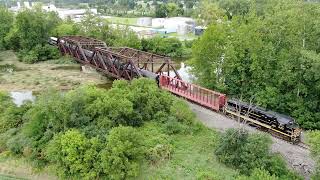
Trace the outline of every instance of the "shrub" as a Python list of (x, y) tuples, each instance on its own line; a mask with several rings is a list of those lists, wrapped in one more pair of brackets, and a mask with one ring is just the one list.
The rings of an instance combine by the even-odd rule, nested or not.
[(192, 112), (187, 104), (181, 100), (176, 99), (170, 109), (170, 113), (177, 119), (177, 121), (190, 126), (191, 124), (192, 126), (195, 122), (195, 114)]
[(13, 136), (17, 134), (18, 130), (19, 129), (13, 128), (9, 130), (4, 133), (0, 134), (0, 153), (4, 151), (8, 150), (7, 143), (8, 140)]
[(224, 163), (229, 166), (239, 169), (240, 173), (248, 175), (251, 174), (254, 168), (258, 167), (267, 171), (270, 173), (278, 175), (283, 175), (285, 174), (290, 176), (292, 175), (286, 168), (285, 164), (282, 159), (273, 155), (269, 153), (269, 148), (271, 144), (271, 139), (261, 134), (248, 134), (247, 130), (239, 129), (228, 129), (220, 138), (215, 153), (220, 161)]
[(21, 60), (23, 62), (31, 64), (34, 63), (41, 61), (49, 60), (52, 59), (56, 59), (60, 57), (60, 53), (57, 48), (50, 45), (46, 45), (42, 46), (43, 45), (38, 45), (36, 46), (30, 50), (21, 50), (18, 54), (19, 60)]
[(146, 149), (146, 153), (145, 156), (148, 161), (152, 164), (154, 165), (162, 162), (166, 160), (170, 159), (171, 154), (173, 149), (172, 146), (170, 136), (162, 133), (158, 123), (151, 122), (153, 123), (148, 123), (143, 126), (141, 130), (141, 132), (144, 138), (144, 143), (143, 143)]
[(97, 178), (100, 174), (101, 170), (98, 157), (99, 152), (102, 147), (102, 143), (96, 138), (88, 139), (81, 133), (77, 130), (70, 130), (65, 133), (55, 136), (53, 140), (48, 144), (46, 151), (46, 158), (51, 162), (55, 164), (58, 171), (59, 176), (62, 177), (76, 178), (93, 179)]
[(55, 47), (47, 44), (43, 46), (39, 45), (37, 45), (34, 49), (34, 50), (37, 54), (37, 60), (39, 61), (43, 61), (52, 59), (56, 59), (60, 57), (60, 53), (58, 49), (58, 48)]
[(141, 115), (144, 121), (153, 120), (158, 112), (163, 112), (169, 114), (170, 110), (170, 108), (172, 105), (173, 99), (171, 95), (159, 89), (154, 81), (149, 79), (144, 78), (142, 79), (137, 79), (132, 81), (132, 82), (128, 88), (130, 89), (131, 93), (132, 101), (134, 105), (134, 109), (136, 113)]
[(115, 81), (111, 90), (108, 91), (103, 97), (98, 99), (89, 106), (87, 110), (89, 111), (94, 118), (100, 118), (107, 119), (106, 121), (113, 127), (120, 125), (129, 126), (141, 126), (144, 122), (148, 121), (153, 120), (158, 117), (159, 112), (163, 112), (165, 114), (169, 114), (172, 103), (172, 99), (170, 95), (162, 91), (157, 87), (155, 82), (149, 79), (143, 78), (133, 80), (130, 85), (129, 83), (124, 81)]
[(172, 116), (168, 118), (167, 122), (166, 122), (163, 124), (164, 132), (167, 134), (171, 135), (180, 133), (184, 133), (187, 132), (188, 128), (189, 127), (179, 122), (173, 117)]
[(199, 180), (223, 180), (224, 178), (219, 175), (214, 173), (215, 172), (207, 171), (201, 171), (196, 174), (196, 179)]
[(21, 126), (22, 125), (24, 121), (23, 116), (26, 111), (30, 108), (30, 104), (25, 104), (20, 107), (17, 107), (13, 102), (11, 98), (8, 94), (0, 92), (0, 133), (3, 133), (12, 128), (16, 128)]
[(262, 169), (257, 169), (257, 168), (253, 170), (252, 173), (249, 177), (247, 176), (240, 176), (236, 179), (239, 180), (278, 180), (279, 178), (273, 175), (269, 175), (271, 174), (267, 171)]
[(26, 103), (19, 107), (18, 107), (14, 105), (8, 106), (5, 111), (1, 114), (0, 121), (0, 133), (2, 133), (12, 128), (17, 128), (22, 126), (25, 120), (23, 117), (26, 112), (31, 108), (31, 104), (30, 103)]
[(22, 133), (20, 133), (16, 135), (11, 137), (11, 138), (7, 140), (6, 145), (8, 149), (9, 150), (13, 153), (17, 155), (22, 154), (24, 152), (24, 148), (25, 148), (29, 147), (30, 143), (29, 139), (25, 137)]
[(126, 179), (132, 177), (137, 177), (140, 167), (140, 161), (144, 152), (142, 145), (143, 142), (142, 137), (135, 129), (131, 127), (126, 127), (120, 126), (112, 129), (107, 139), (107, 144), (106, 149), (102, 151), (101, 156), (102, 164), (103, 168), (103, 172), (108, 175), (109, 179)]
[(34, 63), (38, 61), (38, 55), (36, 51), (32, 50), (30, 51), (21, 51), (18, 56), (21, 61), (26, 63), (30, 64)]
[(3, 113), (8, 106), (14, 106), (14, 104), (11, 98), (7, 93), (0, 91), (0, 114)]

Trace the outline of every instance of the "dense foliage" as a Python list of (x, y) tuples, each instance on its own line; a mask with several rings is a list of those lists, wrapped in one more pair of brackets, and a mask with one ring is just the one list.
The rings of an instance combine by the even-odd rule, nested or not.
[(7, 9), (4, 8), (0, 6), (0, 18), (1, 16), (0, 23), (0, 50), (5, 48), (5, 41), (4, 37), (5, 37), (8, 32), (9, 34), (9, 32), (12, 27), (14, 18), (13, 17), (13, 13), (12, 13)]
[(178, 57), (182, 56), (183, 52), (183, 46), (180, 40), (176, 38), (169, 38), (155, 37), (153, 38), (147, 39), (143, 39), (141, 43), (142, 45), (142, 50), (151, 52), (157, 54), (169, 56), (174, 57)]
[[(52, 31), (59, 23), (61, 21), (56, 14), (52, 13), (46, 13), (37, 7), (38, 8), (32, 9), (27, 9), (22, 11), (18, 13), (16, 17), (13, 25), (7, 33), (3, 34), (6, 49), (9, 48), (19, 52), (20, 61), (21, 60), (28, 63), (32, 63), (49, 59), (53, 59), (59, 57), (59, 53), (57, 49), (46, 44), (48, 40)], [(7, 10), (0, 9), (0, 14)]]
[[(175, 134), (189, 134), (197, 131), (194, 120), (194, 115), (188, 110), (188, 106), (167, 93), (159, 89), (152, 80), (140, 79), (131, 82), (119, 81), (114, 82), (112, 89), (107, 91), (90, 86), (84, 86), (66, 93), (62, 93), (51, 90), (39, 96), (34, 104), (26, 104), (20, 107), (15, 106), (7, 95), (1, 93), (1, 118), (0, 125), (1, 129), (0, 136), (1, 151), (8, 150), (14, 154), (23, 155), (31, 159), (36, 167), (43, 167), (49, 164), (54, 166), (58, 175), (65, 178), (81, 178), (90, 179), (100, 177), (105, 177), (109, 179), (125, 179), (139, 175), (141, 164), (145, 161), (155, 164), (167, 160), (172, 152), (171, 144), (168, 140), (169, 136)], [(152, 127), (158, 127), (157, 136), (152, 132)], [(154, 122), (154, 126), (143, 126), (148, 122)], [(11, 105), (15, 111), (10, 110)], [(144, 127), (139, 129), (134, 127)]]
[(199, 83), (207, 87), (228, 93), (231, 96), (236, 96), (247, 100), (253, 98), (256, 103), (266, 108), (290, 115), (297, 119), (301, 126), (308, 129), (316, 129), (320, 128), (319, 119), (320, 98), (319, 89), (320, 85), (319, 72), (320, 62), (319, 47), (320, 22), (318, 16), (320, 15), (319, 4), (315, 3), (306, 3), (298, 0), (282, 1), (275, 1), (271, 0), (264, 3), (260, 2), (259, 6), (254, 1), (250, 1), (249, 11), (245, 10), (234, 14), (230, 20), (227, 18), (220, 18), (220, 22), (213, 22), (193, 48), (193, 59), (192, 64), (194, 72), (198, 79)]
[(159, 18), (170, 17), (180, 16), (184, 14), (184, 11), (183, 6), (181, 3), (180, 6), (174, 3), (168, 3), (166, 4), (158, 4), (155, 9), (155, 16)]
[(223, 133), (217, 145), (217, 148), (215, 152), (220, 161), (239, 170), (243, 174), (247, 175), (256, 176), (256, 167), (266, 171), (258, 172), (265, 174), (266, 177), (269, 173), (281, 179), (299, 179), (296, 175), (286, 169), (286, 163), (278, 156), (270, 153), (269, 150), (272, 140), (267, 136), (260, 134), (249, 134), (246, 130), (240, 129), (229, 129), (224, 133)]

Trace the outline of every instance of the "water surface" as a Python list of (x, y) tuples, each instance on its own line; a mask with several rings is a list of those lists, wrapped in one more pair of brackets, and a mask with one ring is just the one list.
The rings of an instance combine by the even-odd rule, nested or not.
[(22, 105), (24, 101), (30, 101), (34, 102), (35, 98), (35, 96), (34, 96), (32, 91), (11, 91), (10, 94), (11, 98), (12, 98), (14, 103), (18, 106), (21, 106)]

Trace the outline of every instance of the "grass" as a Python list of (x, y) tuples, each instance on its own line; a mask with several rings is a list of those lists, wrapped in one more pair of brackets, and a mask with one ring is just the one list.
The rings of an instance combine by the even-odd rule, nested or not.
[(197, 36), (193, 33), (188, 33), (185, 35), (180, 35), (177, 33), (170, 33), (166, 35), (169, 37), (175, 37), (181, 39), (188, 39), (189, 40), (198, 38), (198, 36)]
[(7, 151), (5, 152), (0, 153), (0, 180), (27, 180), (32, 179), (36, 180), (45, 179), (50, 180), (54, 180), (57, 178), (53, 175), (51, 175), (50, 170), (45, 168), (45, 169), (41, 171), (33, 169), (31, 166), (29, 161), (25, 158), (21, 156), (22, 157), (17, 157), (13, 156), (10, 152)]
[(51, 64), (77, 64), (77, 63), (72, 57), (66, 56), (62, 56), (64, 57), (60, 57), (59, 59), (50, 60), (44, 62), (46, 63)]
[[(137, 179), (172, 179), (174, 180), (179, 179), (183, 180), (194, 179), (213, 179), (217, 180), (222, 179), (230, 180), (235, 178), (238, 174), (237, 172), (229, 168), (218, 162), (214, 154), (214, 150), (217, 137), (217, 133), (212, 130), (206, 128), (199, 133), (192, 135), (175, 135), (172, 137), (173, 147), (173, 153), (170, 160), (159, 165), (155, 166), (148, 164), (143, 164), (142, 171)], [(210, 178), (206, 177), (210, 175)]]
[(93, 72), (91, 73), (85, 73), (80, 71), (80, 65), (75, 62), (72, 58), (68, 57), (62, 57), (58, 59), (54, 60), (45, 61), (34, 64), (27, 64), (19, 62), (13, 51), (0, 51), (0, 58), (4, 61), (0, 61), (0, 90), (7, 91), (29, 90), (34, 91), (41, 91), (50, 87), (64, 90), (73, 88), (78, 86), (83, 83), (98, 84), (103, 84), (109, 81), (98, 73)]
[(132, 25), (137, 25), (137, 22), (138, 18), (134, 18), (120, 17), (116, 17), (114, 16), (108, 19), (108, 21), (110, 21), (112, 23), (117, 24)]

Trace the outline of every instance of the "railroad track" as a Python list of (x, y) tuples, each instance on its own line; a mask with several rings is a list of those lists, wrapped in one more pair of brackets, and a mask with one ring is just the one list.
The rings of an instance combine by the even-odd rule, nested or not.
[(310, 150), (310, 149), (309, 145), (306, 144), (302, 142), (297, 143), (299, 144), (295, 144), (298, 146), (305, 149)]
[[(284, 142), (286, 142), (302, 148), (305, 149), (310, 150), (310, 149), (309, 145), (305, 144), (305, 143), (300, 141), (300, 142), (293, 143), (285, 137), (280, 135), (277, 133), (271, 132), (266, 129), (261, 129), (261, 126), (260, 128), (251, 124), (240, 122), (247, 126), (251, 127), (258, 131), (271, 135), (271, 136), (280, 140)], [(207, 108), (196, 103), (195, 103), (188, 101), (191, 104), (197, 105), (200, 109), (207, 110), (211, 111), (211, 110)], [(224, 113), (218, 112), (214, 112), (220, 114), (232, 120), (234, 120), (236, 119), (232, 116), (225, 115)], [(187, 101), (187, 100), (185, 97), (184, 99)]]

